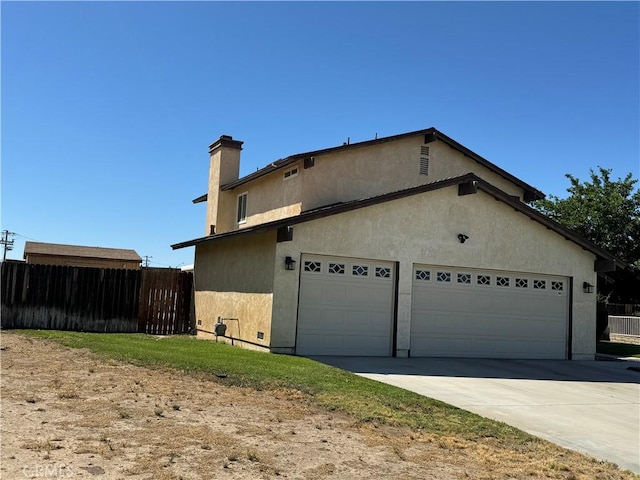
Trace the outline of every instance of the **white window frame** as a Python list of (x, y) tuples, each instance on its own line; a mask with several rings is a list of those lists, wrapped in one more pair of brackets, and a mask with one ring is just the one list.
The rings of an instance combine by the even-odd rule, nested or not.
[[(237, 196), (236, 209), (236, 220), (238, 225), (246, 223), (247, 219), (247, 210), (248, 196), (248, 192), (243, 192)], [(243, 205), (241, 203), (243, 197), (244, 199)]]

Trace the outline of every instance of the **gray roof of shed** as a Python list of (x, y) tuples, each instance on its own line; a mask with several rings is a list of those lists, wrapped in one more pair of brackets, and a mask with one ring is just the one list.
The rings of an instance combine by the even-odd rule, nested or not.
[(59, 244), (25, 241), (24, 255), (25, 259), (28, 254), (76, 257), (93, 258), (114, 260), (141, 261), (141, 257), (133, 249), (123, 249), (99, 247), (83, 246)]

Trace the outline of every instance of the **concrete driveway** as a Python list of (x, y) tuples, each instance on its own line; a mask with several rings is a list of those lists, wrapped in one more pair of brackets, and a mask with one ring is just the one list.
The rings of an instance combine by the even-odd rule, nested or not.
[(424, 358), (320, 357), (313, 357), (315, 360), (436, 399), (492, 419), (498, 420), (565, 447), (583, 452), (598, 459), (610, 461), (625, 469), (640, 473), (640, 373), (628, 367), (640, 367), (640, 362), (604, 361), (505, 360)]

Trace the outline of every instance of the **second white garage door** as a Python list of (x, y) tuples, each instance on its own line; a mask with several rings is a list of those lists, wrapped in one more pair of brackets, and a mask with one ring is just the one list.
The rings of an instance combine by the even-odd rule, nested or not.
[(486, 271), (438, 266), (414, 266), (413, 278), (411, 332), (411, 356), (553, 359), (564, 359), (567, 355), (568, 306), (569, 278), (513, 272)]
[(309, 255), (303, 255), (300, 270), (300, 286), (297, 330), (296, 353), (300, 355), (381, 356), (390, 356), (392, 350), (393, 328), (394, 282), (395, 274), (394, 263), (363, 259)]

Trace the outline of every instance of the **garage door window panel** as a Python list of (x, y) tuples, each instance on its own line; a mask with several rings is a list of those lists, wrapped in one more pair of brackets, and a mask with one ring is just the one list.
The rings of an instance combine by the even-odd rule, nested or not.
[(439, 283), (450, 283), (451, 281), (451, 273), (449, 272), (444, 272), (438, 271), (436, 277), (436, 281)]
[(533, 289), (536, 290), (546, 290), (546, 281), (544, 280), (535, 279), (533, 282)]
[(351, 272), (352, 276), (361, 277), (368, 277), (369, 273), (369, 266), (367, 265), (363, 265), (353, 264)]
[(331, 263), (330, 261), (328, 269), (328, 273), (334, 275), (345, 275), (346, 271), (345, 269), (346, 265), (343, 263)]
[(418, 270), (418, 268), (415, 272), (415, 280), (427, 282), (431, 280), (431, 272), (428, 270)]
[(491, 276), (482, 274), (478, 274), (477, 277), (476, 281), (477, 285), (482, 286), (491, 286)]
[(387, 267), (382, 267), (376, 266), (375, 269), (375, 276), (376, 278), (385, 279), (390, 279), (391, 277), (391, 268)]
[(305, 261), (304, 264), (304, 271), (308, 273), (322, 273), (322, 263), (318, 261)]

